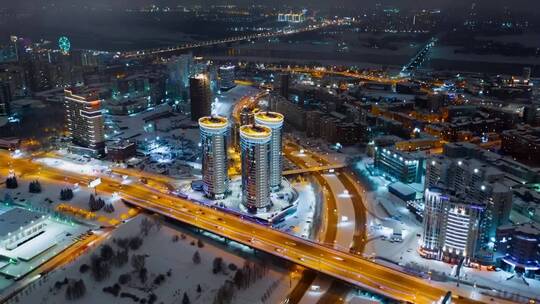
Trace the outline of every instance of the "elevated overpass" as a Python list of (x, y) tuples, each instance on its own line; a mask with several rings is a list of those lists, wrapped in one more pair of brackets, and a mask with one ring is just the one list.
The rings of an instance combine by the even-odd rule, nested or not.
[(283, 173), (284, 176), (294, 175), (308, 173), (325, 171), (341, 169), (347, 166), (343, 164), (337, 164), (335, 165), (331, 165), (321, 166), (301, 168), (288, 170), (284, 170)]
[[(115, 193), (135, 206), (213, 233), (315, 270), (358, 286), (400, 301), (415, 303), (433, 303), (443, 298), (447, 291), (429, 282), (399, 271), (324, 245), (308, 241), (231, 214), (187, 200), (166, 194), (139, 183), (134, 183), (122, 185), (121, 181), (102, 176), (102, 184), (97, 187), (98, 192), (109, 194)], [(63, 185), (67, 182), (85, 184), (96, 177), (72, 172), (68, 172), (34, 163), (26, 159), (12, 159), (4, 154), (0, 154), (0, 162), (11, 166), (17, 174), (23, 174), (29, 178), (36, 177)], [(477, 303), (471, 299), (455, 296), (454, 303)], [(9, 167), (3, 166), (0, 171), (7, 171)]]

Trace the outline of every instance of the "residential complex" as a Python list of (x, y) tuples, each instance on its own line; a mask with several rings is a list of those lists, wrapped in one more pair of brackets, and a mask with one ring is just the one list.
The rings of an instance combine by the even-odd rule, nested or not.
[(92, 156), (103, 156), (105, 153), (105, 145), (104, 122), (102, 111), (102, 100), (98, 99), (93, 92), (75, 89), (65, 89), (64, 105), (66, 110), (68, 129), (73, 145), (73, 149)]

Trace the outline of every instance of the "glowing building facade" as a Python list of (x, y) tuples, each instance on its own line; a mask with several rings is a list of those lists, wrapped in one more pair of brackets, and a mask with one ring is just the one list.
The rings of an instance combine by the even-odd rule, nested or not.
[(265, 126), (255, 125), (248, 125), (240, 127), (242, 169), (242, 202), (249, 212), (254, 213), (269, 207), (271, 203), (270, 198), (270, 188), (269, 184), (270, 180), (270, 145), (272, 133), (271, 129)]
[(270, 152), (270, 177), (269, 181), (271, 190), (274, 191), (281, 189), (282, 173), (282, 132), (284, 117), (282, 114), (274, 112), (259, 112), (255, 114), (255, 123), (258, 125), (265, 126), (271, 129)]
[(203, 189), (207, 197), (214, 199), (221, 199), (225, 197), (228, 191), (229, 181), (228, 175), (227, 140), (229, 129), (229, 122), (225, 117), (213, 116), (211, 117), (203, 117), (199, 119), (200, 132), (202, 149), (202, 159)]
[(444, 189), (434, 187), (425, 190), (425, 204), (423, 225), (424, 231), (421, 246), (421, 255), (427, 258), (441, 260), (451, 263), (459, 263), (462, 258), (465, 264), (480, 261), (484, 259), (482, 249), (485, 244), (485, 240), (482, 217), (485, 210), (485, 206), (480, 204), (474, 203), (468, 198), (458, 197), (453, 195)]
[(104, 121), (101, 108), (102, 100), (98, 99), (94, 94), (85, 92), (76, 92), (66, 89), (64, 100), (67, 118), (68, 129), (74, 145), (73, 149), (78, 152), (92, 156), (104, 156), (105, 150)]
[(220, 66), (219, 71), (220, 85), (220, 89), (224, 91), (229, 90), (236, 86), (235, 81), (235, 66), (231, 65), (227, 65), (229, 66)]

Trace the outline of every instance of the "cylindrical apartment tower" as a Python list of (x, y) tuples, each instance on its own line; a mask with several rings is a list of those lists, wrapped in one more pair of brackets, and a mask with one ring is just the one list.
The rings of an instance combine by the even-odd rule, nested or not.
[(200, 132), (202, 149), (202, 168), (204, 188), (205, 195), (212, 199), (220, 199), (224, 198), (228, 191), (229, 180), (228, 175), (227, 137), (229, 126), (227, 118), (216, 116), (210, 117), (203, 117), (199, 119)]
[(270, 187), (272, 191), (276, 191), (281, 188), (282, 172), (282, 129), (284, 120), (284, 116), (282, 114), (274, 112), (259, 112), (255, 114), (255, 122), (256, 124), (268, 127), (272, 130), (270, 145)]
[(241, 148), (242, 170), (242, 202), (249, 212), (255, 213), (259, 210), (266, 208), (271, 205), (270, 196), (269, 177), (271, 129), (265, 126), (253, 125), (240, 126)]

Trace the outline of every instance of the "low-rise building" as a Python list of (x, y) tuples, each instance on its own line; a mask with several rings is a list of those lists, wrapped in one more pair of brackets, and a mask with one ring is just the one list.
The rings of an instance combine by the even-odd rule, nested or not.
[(0, 214), (0, 246), (8, 250), (12, 250), (23, 244), (33, 238), (44, 232), (46, 228), (46, 224), (45, 222), (46, 218), (44, 215), (21, 208), (17, 207)]
[(374, 159), (374, 164), (375, 168), (384, 175), (388, 175), (404, 183), (417, 183), (421, 182), (423, 171), (424, 154), (420, 152), (406, 152), (397, 150), (392, 147), (376, 147)]
[(515, 272), (523, 274), (528, 277), (534, 277), (540, 274), (540, 225), (536, 224), (528, 223), (519, 225), (508, 225), (502, 226), (497, 229), (497, 248), (498, 252), (504, 254), (501, 260), (502, 262), (501, 266), (505, 269), (511, 272)]

